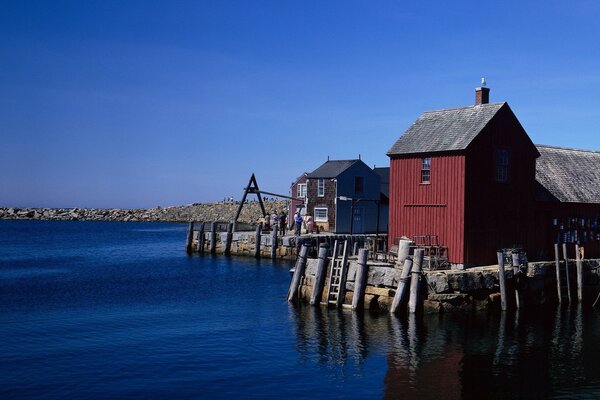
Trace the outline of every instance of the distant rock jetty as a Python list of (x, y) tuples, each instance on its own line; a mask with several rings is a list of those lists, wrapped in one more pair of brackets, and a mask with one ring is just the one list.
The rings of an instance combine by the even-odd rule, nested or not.
[[(160, 207), (148, 209), (117, 209), (73, 208), (26, 208), (0, 207), (0, 220), (51, 220), (74, 221), (141, 221), (172, 222), (207, 221), (231, 222), (239, 206), (239, 202), (231, 201), (220, 202), (166, 207)], [(240, 215), (238, 222), (243, 223), (255, 223), (261, 216), (260, 206), (256, 200), (245, 204)], [(266, 212), (279, 211), (287, 207), (287, 201), (279, 200), (264, 201)]]

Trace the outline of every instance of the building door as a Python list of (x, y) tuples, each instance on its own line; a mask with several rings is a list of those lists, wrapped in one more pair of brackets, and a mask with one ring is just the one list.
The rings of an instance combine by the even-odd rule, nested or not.
[(352, 231), (355, 235), (356, 234), (364, 233), (363, 218), (363, 211), (364, 211), (362, 207), (356, 207), (355, 205), (353, 215), (353, 224)]

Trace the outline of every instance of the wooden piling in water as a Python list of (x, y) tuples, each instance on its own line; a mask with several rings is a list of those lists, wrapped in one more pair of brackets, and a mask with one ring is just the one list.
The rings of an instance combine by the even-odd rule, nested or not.
[(295, 265), (294, 272), (288, 293), (288, 302), (294, 302), (298, 297), (298, 291), (300, 284), (302, 276), (303, 277), (306, 266), (308, 250), (308, 246), (302, 245), (300, 252)]
[(555, 267), (556, 271), (557, 289), (558, 300), (560, 304), (562, 301), (562, 293), (560, 271), (560, 264), (559, 245), (557, 244), (554, 245), (555, 257)]
[(227, 227), (226, 241), (225, 245), (224, 254), (226, 255), (230, 255), (231, 253), (231, 247), (233, 236), (233, 223), (229, 223)]
[(519, 285), (517, 281), (520, 277), (521, 272), (520, 271), (520, 257), (518, 253), (512, 253), (513, 276), (514, 281), (515, 295), (515, 300), (516, 308), (519, 309), (522, 305), (521, 291), (519, 289)]
[(563, 243), (563, 253), (565, 264), (565, 273), (567, 289), (567, 297), (570, 304), (572, 300), (571, 297), (571, 291), (570, 278), (569, 269), (568, 258), (567, 247), (566, 243)]
[(497, 251), (498, 267), (498, 273), (500, 290), (501, 302), (501, 309), (506, 312), (507, 309), (507, 300), (506, 283), (506, 279), (504, 265), (504, 257), (502, 251)]
[(186, 253), (191, 255), (192, 251), (193, 236), (194, 228), (194, 223), (192, 220), (189, 224), (186, 242)]
[(261, 239), (262, 223), (258, 223), (256, 228), (255, 239), (254, 257), (256, 258), (260, 258), (261, 252), (260, 253), (261, 243)]
[(197, 249), (200, 254), (204, 254), (205, 238), (205, 226), (204, 222), (200, 222), (200, 228), (198, 238), (198, 247)]
[(216, 252), (216, 238), (217, 222), (212, 222), (211, 226), (210, 243), (210, 252), (211, 254), (215, 254)]
[(367, 281), (368, 273), (367, 259), (368, 259), (368, 249), (360, 249), (358, 256), (358, 263), (356, 272), (354, 292), (352, 302), (352, 309), (354, 310), (362, 308), (364, 305), (364, 299)]
[(409, 300), (408, 307), (410, 313), (415, 313), (419, 304), (419, 293), (421, 278), (421, 272), (423, 263), (424, 255), (424, 249), (416, 249), (414, 253), (412, 271), (411, 270), (410, 292), (410, 296)]
[(277, 247), (278, 243), (277, 232), (277, 227), (273, 225), (271, 236), (271, 258), (274, 259), (277, 257)]
[(581, 302), (583, 301), (583, 270), (581, 256), (580, 249), (579, 245), (575, 245), (576, 259), (577, 282), (578, 301)]
[(390, 311), (393, 314), (399, 312), (401, 308), (406, 301), (406, 298), (409, 279), (409, 275), (412, 269), (412, 265), (413, 263), (412, 259), (405, 259), (401, 275), (395, 295), (393, 301)]
[(326, 271), (328, 247), (324, 246), (320, 246), (318, 254), (318, 260), (317, 267), (315, 275), (315, 279), (310, 299), (310, 304), (313, 305), (320, 303), (324, 286)]

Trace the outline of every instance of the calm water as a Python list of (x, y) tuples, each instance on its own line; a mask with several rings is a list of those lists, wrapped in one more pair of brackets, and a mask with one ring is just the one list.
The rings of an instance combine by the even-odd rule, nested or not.
[(421, 399), (600, 398), (600, 313), (575, 308), (502, 315), (455, 315), (402, 318), (288, 306), (285, 299), (290, 279), (289, 264), (238, 258), (185, 256), (184, 247), (187, 226), (176, 224), (0, 221), (0, 399), (160, 398), (258, 398), (417, 398)]

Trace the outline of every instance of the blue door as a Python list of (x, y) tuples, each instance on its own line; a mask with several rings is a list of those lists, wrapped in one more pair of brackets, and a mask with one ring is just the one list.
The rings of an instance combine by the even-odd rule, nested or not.
[(361, 207), (354, 207), (353, 220), (353, 226), (352, 230), (354, 234), (357, 234), (364, 233), (363, 218), (363, 208)]

